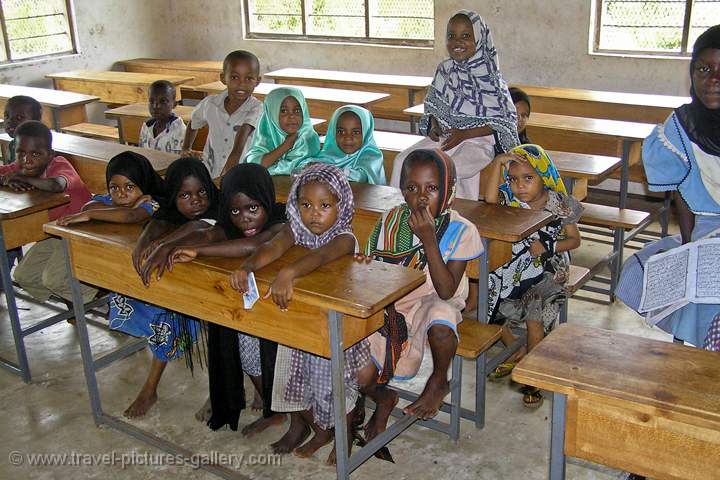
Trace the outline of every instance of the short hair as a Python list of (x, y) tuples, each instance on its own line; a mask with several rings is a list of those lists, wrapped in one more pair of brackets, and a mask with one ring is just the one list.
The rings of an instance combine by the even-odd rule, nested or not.
[(411, 152), (405, 159), (402, 165), (399, 185), (401, 190), (404, 188), (408, 173), (411, 167), (420, 164), (429, 164), (436, 166), (437, 164), (435, 159), (432, 155), (432, 151), (427, 149), (419, 149)]
[(174, 99), (176, 94), (176, 89), (175, 85), (170, 82), (166, 80), (157, 80), (151, 84), (149, 88), (149, 92), (166, 91), (171, 94)]
[(259, 74), (260, 68), (260, 64), (259, 60), (256, 55), (248, 51), (244, 50), (236, 50), (231, 52), (227, 55), (223, 61), (223, 73), (227, 71), (231, 63), (241, 60), (246, 60), (250, 62), (255, 68)]
[(513, 103), (517, 103), (523, 101), (527, 103), (531, 109), (531, 104), (529, 95), (521, 89), (516, 87), (510, 87), (509, 90)]
[(31, 109), (32, 120), (41, 120), (42, 116), (42, 105), (38, 101), (33, 98), (29, 96), (22, 95), (18, 95), (10, 98), (7, 102), (5, 106), (5, 113), (9, 109), (18, 107), (23, 106), (29, 106)]
[(45, 143), (48, 150), (52, 149), (52, 134), (50, 130), (46, 125), (39, 121), (29, 120), (22, 123), (16, 128), (15, 135), (16, 138), (21, 137), (30, 137), (42, 139)]

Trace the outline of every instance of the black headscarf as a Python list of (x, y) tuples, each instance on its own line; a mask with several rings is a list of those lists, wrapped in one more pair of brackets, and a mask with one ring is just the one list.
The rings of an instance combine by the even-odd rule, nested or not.
[[(689, 91), (693, 101), (674, 110), (684, 130), (692, 141), (708, 154), (720, 156), (720, 108), (712, 110), (706, 107), (696, 95), (694, 83)], [(692, 81), (695, 64), (700, 54), (707, 49), (720, 49), (720, 24), (710, 28), (698, 37), (694, 45), (690, 66), (690, 76)]]
[(121, 175), (126, 177), (141, 189), (143, 195), (149, 195), (155, 199), (160, 199), (164, 193), (164, 184), (163, 180), (160, 176), (153, 168), (148, 159), (142, 155), (131, 151), (125, 151), (113, 157), (108, 164), (106, 170), (106, 182), (108, 186), (113, 175)]
[(214, 219), (217, 214), (218, 190), (213, 182), (207, 169), (201, 161), (195, 158), (187, 157), (175, 160), (167, 169), (165, 181), (165, 191), (164, 200), (154, 218), (178, 225), (184, 224), (191, 220), (182, 215), (177, 209), (176, 198), (182, 186), (184, 180), (189, 177), (194, 177), (199, 180), (207, 192), (209, 202), (209, 206), (203, 218)]
[[(513, 103), (516, 104), (521, 101), (525, 101), (531, 110), (531, 105), (530, 98), (527, 93), (519, 88), (515, 87), (511, 87), (509, 90)], [(521, 132), (518, 132), (519, 139), (522, 144), (526, 144), (531, 143), (527, 135), (527, 128)]]

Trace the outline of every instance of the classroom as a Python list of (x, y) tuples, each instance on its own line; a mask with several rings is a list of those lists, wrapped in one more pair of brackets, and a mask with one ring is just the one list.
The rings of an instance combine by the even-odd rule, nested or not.
[(0, 421), (0, 478), (373, 479), (720, 479), (720, 177), (720, 0), (205, 0), (34, 0), (0, 1), (0, 106), (0, 386), (5, 412)]

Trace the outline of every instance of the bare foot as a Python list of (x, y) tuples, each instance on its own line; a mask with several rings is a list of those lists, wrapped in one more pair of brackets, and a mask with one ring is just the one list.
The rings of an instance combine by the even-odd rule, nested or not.
[(443, 402), (444, 398), (449, 392), (449, 384), (446, 374), (434, 374), (430, 376), (422, 393), (418, 399), (410, 405), (403, 409), (404, 414), (416, 415), (421, 419), (425, 420), (433, 418), (438, 412)]
[(397, 392), (388, 388), (378, 387), (375, 400), (376, 404), (375, 410), (370, 419), (365, 427), (365, 438), (368, 443), (378, 435), (386, 430), (387, 424), (390, 416), (399, 399)]
[(124, 411), (123, 415), (128, 418), (136, 418), (144, 416), (152, 406), (156, 403), (158, 398), (156, 390), (143, 388), (130, 406)]
[[(336, 446), (334, 445), (325, 463), (330, 466), (335, 466), (336, 464)], [(348, 458), (350, 457), (352, 449), (353, 443), (351, 440), (348, 444)]]
[(209, 421), (212, 416), (212, 412), (211, 401), (209, 396), (206, 401), (202, 407), (195, 413), (195, 417), (199, 422), (206, 423)]
[(256, 390), (255, 392), (254, 399), (251, 408), (254, 411), (259, 411), (263, 409), (263, 401), (261, 396)]
[(294, 449), (293, 454), (300, 458), (308, 458), (314, 455), (315, 452), (324, 446), (330, 443), (333, 439), (332, 430), (323, 430), (318, 428), (314, 432), (314, 436), (306, 443), (300, 447)]
[(256, 434), (261, 432), (273, 425), (278, 425), (284, 423), (286, 419), (286, 415), (280, 413), (276, 413), (271, 416), (267, 418), (261, 417), (245, 427), (241, 430), (241, 434), (249, 438)]
[(289, 453), (304, 442), (312, 431), (299, 414), (294, 411), (291, 415), (291, 421), (289, 429), (281, 439), (271, 444), (274, 453), (279, 454)]

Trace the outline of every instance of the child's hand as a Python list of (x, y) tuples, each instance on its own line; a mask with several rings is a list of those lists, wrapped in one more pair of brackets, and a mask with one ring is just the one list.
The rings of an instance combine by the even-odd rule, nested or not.
[(175, 263), (188, 263), (192, 261), (197, 258), (198, 254), (196, 249), (191, 247), (174, 247), (169, 255), (167, 269), (171, 272)]
[(495, 161), (499, 162), (502, 166), (506, 167), (511, 161), (523, 163), (528, 163), (525, 157), (517, 153), (503, 153), (495, 156)]
[(137, 208), (141, 206), (143, 204), (152, 202), (153, 198), (149, 195), (141, 195), (143, 196), (139, 197), (133, 205), (132, 208)]
[(416, 210), (412, 211), (408, 221), (410, 227), (413, 232), (421, 241), (424, 244), (435, 238), (435, 222), (430, 212), (429, 207), (426, 205)]
[(18, 192), (31, 191), (37, 188), (26, 182), (18, 173), (13, 173), (5, 177), (5, 186), (9, 187), (14, 191)]
[(267, 298), (271, 296), (274, 303), (280, 307), (281, 311), (287, 311), (289, 303), (293, 295), (293, 275), (288, 270), (282, 269), (266, 293), (263, 298)]
[(242, 268), (239, 269), (234, 271), (230, 276), (230, 284), (233, 289), (243, 294), (249, 290), (248, 279), (249, 271)]
[(435, 122), (434, 121), (428, 131), (428, 137), (435, 142), (439, 142), (442, 134), (442, 130), (440, 126)]
[(361, 253), (358, 253), (354, 254), (353, 259), (355, 262), (362, 263), (366, 263), (366, 264), (371, 262), (373, 258), (369, 255), (359, 254)]
[(180, 154), (181, 157), (187, 157), (196, 158), (201, 160), (202, 158), (202, 152), (197, 151), (190, 149), (185, 149), (187, 150), (182, 150)]
[(159, 281), (167, 268), (169, 261), (169, 257), (171, 248), (166, 245), (161, 245), (150, 254), (142, 269), (141, 277), (146, 287), (149, 285), (153, 271), (157, 272), (155, 277), (157, 281)]
[(90, 221), (90, 215), (86, 212), (80, 212), (80, 213), (69, 215), (64, 216), (58, 219), (56, 223), (60, 226), (67, 226), (71, 224), (80, 223)]
[(546, 250), (542, 243), (538, 240), (535, 240), (530, 246), (530, 254), (534, 257), (540, 257), (544, 252), (545, 254)]
[(292, 148), (298, 137), (298, 132), (293, 132), (295, 133), (289, 134), (287, 135), (283, 143), (287, 148), (288, 150)]
[(466, 132), (467, 131), (453, 128), (449, 130), (448, 135), (443, 141), (440, 148), (444, 151), (447, 151), (455, 147), (459, 144), (466, 139)]
[(139, 249), (137, 245), (133, 251), (132, 257), (133, 265), (138, 275), (142, 278), (143, 267), (148, 258), (154, 253), (161, 244), (156, 240), (149, 243), (144, 249)]

